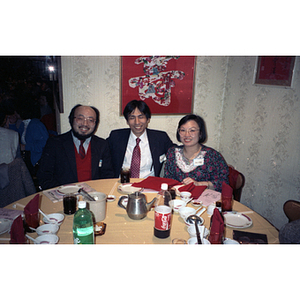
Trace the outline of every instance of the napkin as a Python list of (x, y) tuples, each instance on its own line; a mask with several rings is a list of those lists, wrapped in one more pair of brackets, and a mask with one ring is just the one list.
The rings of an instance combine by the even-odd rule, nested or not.
[(40, 195), (38, 193), (24, 208), (24, 213), (27, 214), (33, 214), (37, 212), (38, 212), (39, 206), (39, 199)]
[(13, 244), (25, 244), (26, 242), (23, 225), (23, 221), (21, 215), (19, 215), (13, 222), (11, 227), (10, 236), (11, 236), (10, 243)]
[(207, 187), (208, 186), (196, 186), (193, 182), (187, 185), (181, 186), (183, 187), (178, 188), (179, 192), (187, 191), (191, 193), (191, 197), (195, 199), (198, 199), (203, 192)]
[(232, 195), (233, 191), (232, 187), (224, 182), (222, 184), (222, 190), (221, 194), (222, 198), (232, 198)]
[[(223, 237), (224, 231), (224, 222), (222, 217), (218, 208), (215, 208), (213, 214), (212, 218), (212, 222), (210, 231), (210, 235), (212, 236), (219, 235), (219, 243), (221, 243), (221, 238)], [(211, 240), (210, 238), (210, 242), (212, 242)]]
[(180, 185), (181, 184), (179, 181), (168, 178), (157, 177), (153, 176), (148, 176), (147, 178), (137, 183), (133, 183), (132, 186), (135, 187), (140, 187), (153, 190), (160, 191), (161, 189), (161, 184), (163, 183), (167, 183), (169, 187), (170, 188), (176, 185)]

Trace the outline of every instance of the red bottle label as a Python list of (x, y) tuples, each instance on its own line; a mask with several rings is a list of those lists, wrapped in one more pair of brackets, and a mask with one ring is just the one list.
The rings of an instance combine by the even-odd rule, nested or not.
[(167, 206), (159, 206), (155, 208), (155, 225), (154, 227), (158, 230), (168, 230), (170, 229), (171, 217), (171, 208)]

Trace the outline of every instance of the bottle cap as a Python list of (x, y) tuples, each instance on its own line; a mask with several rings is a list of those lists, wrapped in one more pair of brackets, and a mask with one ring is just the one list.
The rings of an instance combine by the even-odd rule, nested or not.
[(79, 209), (84, 208), (86, 208), (86, 202), (84, 201), (79, 201), (78, 203), (78, 207)]
[(168, 190), (168, 184), (166, 183), (162, 183), (161, 185), (161, 189), (164, 190)]

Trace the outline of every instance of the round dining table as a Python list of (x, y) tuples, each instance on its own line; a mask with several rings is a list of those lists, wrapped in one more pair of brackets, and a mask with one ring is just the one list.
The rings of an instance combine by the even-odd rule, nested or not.
[[(171, 223), (171, 229), (169, 238), (160, 239), (154, 236), (154, 212), (153, 208), (147, 213), (146, 217), (140, 220), (134, 220), (128, 217), (126, 210), (118, 206), (118, 201), (120, 196), (124, 196), (124, 193), (118, 189), (121, 184), (119, 179), (108, 179), (94, 180), (85, 182), (88, 186), (97, 191), (107, 194), (116, 196), (115, 201), (107, 201), (106, 210), (106, 216), (103, 221), (106, 225), (105, 234), (95, 236), (95, 244), (172, 244), (172, 240), (176, 239), (182, 239), (186, 241), (191, 237), (187, 231), (188, 227), (178, 213), (173, 213)], [(244, 214), (250, 217), (252, 221), (252, 225), (247, 228), (237, 230), (255, 233), (265, 234), (268, 240), (268, 244), (279, 244), (278, 234), (278, 230), (263, 217), (248, 207), (237, 201), (233, 201), (233, 210)], [(73, 230), (72, 232), (74, 214), (72, 215), (64, 215), (64, 219), (57, 234), (59, 238), (58, 244), (73, 244)], [(53, 201), (45, 195), (47, 191), (40, 191), (40, 208), (45, 214), (56, 213), (63, 213), (63, 201)], [(21, 210), (36, 194), (33, 194), (8, 205), (4, 208)], [(204, 221), (204, 225), (208, 230), (210, 227), (210, 217), (206, 210), (201, 216)], [(225, 226), (225, 238), (233, 239), (233, 228)], [(145, 190), (144, 193), (148, 202), (152, 201), (156, 193)], [(10, 234), (7, 232), (2, 234), (0, 243), (9, 243)], [(37, 233), (27, 233), (33, 238), (37, 237)], [(131, 179), (131, 183), (140, 181), (143, 179)], [(42, 220), (43, 216), (40, 216), (40, 225), (44, 224)], [(191, 203), (186, 205), (195, 208)], [(28, 241), (30, 244), (34, 242)]]

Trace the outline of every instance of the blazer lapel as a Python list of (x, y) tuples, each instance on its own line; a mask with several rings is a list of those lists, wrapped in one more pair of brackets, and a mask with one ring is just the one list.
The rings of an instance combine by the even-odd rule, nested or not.
[(67, 136), (66, 140), (63, 142), (63, 146), (65, 151), (65, 156), (67, 157), (71, 170), (77, 179), (77, 174), (76, 161), (74, 145), (71, 133), (71, 131)]

